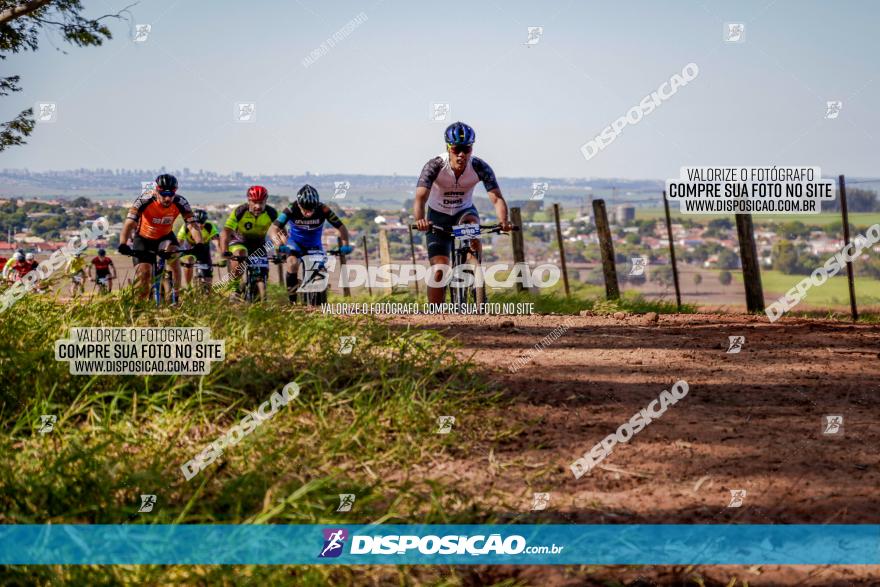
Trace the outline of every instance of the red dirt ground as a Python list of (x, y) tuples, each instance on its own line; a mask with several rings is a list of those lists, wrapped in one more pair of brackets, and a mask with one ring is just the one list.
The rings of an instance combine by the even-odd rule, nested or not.
[[(520, 316), (516, 317), (426, 316), (391, 317), (389, 322), (444, 330), (462, 344), (461, 353), (486, 370), (512, 403), (494, 411), (456, 422), (456, 428), (514, 428), (518, 432), (493, 441), (468, 443), (414, 472), (428, 479), (459, 479), (460, 488), (503, 519), (581, 523), (733, 523), (776, 524), (880, 523), (878, 448), (880, 444), (878, 393), (880, 382), (880, 326), (785, 318), (771, 325), (765, 317), (718, 314), (618, 316)], [(658, 584), (695, 584), (687, 578), (697, 574), (708, 584), (727, 585), (733, 577), (752, 585), (880, 585), (880, 566), (692, 567), (488, 568), (473, 571), (474, 584), (514, 577), (531, 585), (600, 585), (613, 578), (626, 584), (640, 576)], [(568, 465), (680, 379), (688, 381), (690, 393), (586, 475), (576, 480)], [(559, 327), (562, 335), (516, 372), (509, 371), (513, 361)], [(844, 415), (843, 434), (822, 435), (823, 415)], [(550, 504), (545, 511), (529, 513), (533, 492), (550, 492)], [(728, 355), (728, 335), (746, 336), (741, 353)], [(747, 490), (742, 507), (730, 508), (730, 489)]]

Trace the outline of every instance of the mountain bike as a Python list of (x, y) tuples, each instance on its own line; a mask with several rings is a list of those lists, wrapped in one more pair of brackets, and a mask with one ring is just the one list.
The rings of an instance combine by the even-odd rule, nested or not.
[[(483, 234), (509, 234), (502, 231), (500, 224), (483, 225), (474, 223), (456, 225), (450, 228), (432, 224), (428, 230), (440, 235), (454, 238), (450, 262), (451, 271), (447, 287), (450, 304), (485, 304), (487, 300), (486, 289), (482, 279), (480, 254), (471, 247), (473, 241), (478, 241)], [(512, 226), (510, 230), (519, 231), (519, 226)], [(412, 224), (411, 228), (418, 230), (418, 225)]]
[(204, 263), (197, 261), (184, 263), (180, 262), (183, 268), (190, 268), (194, 269), (192, 279), (197, 284), (199, 289), (206, 293), (210, 292), (213, 279), (213, 267), (225, 267), (226, 265), (222, 263)]
[(74, 299), (81, 295), (85, 295), (85, 276), (83, 271), (79, 271), (71, 275), (71, 282), (70, 286), (71, 298)]
[[(150, 299), (156, 303), (157, 307), (161, 307), (163, 300), (170, 300), (171, 305), (177, 305), (178, 301), (178, 296), (175, 291), (173, 279), (173, 273), (167, 265), (167, 261), (172, 260), (180, 256), (180, 251), (165, 251), (161, 250), (156, 252), (152, 267), (152, 283), (150, 289)], [(128, 256), (135, 257), (134, 251)], [(133, 282), (137, 284), (137, 277)], [(139, 263), (135, 262), (135, 268)]]
[(265, 254), (257, 256), (253, 254), (243, 259), (239, 260), (240, 265), (244, 267), (243, 282), (243, 297), (245, 301), (250, 303), (265, 300), (266, 294), (266, 286), (268, 271), (268, 259)]
[(305, 251), (299, 250), (291, 250), (289, 254), (299, 259), (299, 286), (297, 290), (297, 298), (299, 303), (310, 306), (318, 306), (327, 303), (329, 284), (327, 262), (329, 256), (339, 256), (343, 254), (337, 249), (325, 251), (319, 249), (310, 249)]
[(156, 302), (157, 308), (162, 305), (163, 300), (170, 300), (171, 305), (177, 305), (179, 300), (174, 285), (173, 274), (166, 262), (176, 259), (181, 253), (178, 251), (169, 252), (167, 251), (157, 251), (155, 260), (153, 266), (153, 283), (151, 287), (151, 298)]
[(96, 277), (92, 279), (94, 285), (92, 291), (92, 296), (94, 296), (96, 289), (99, 295), (104, 295), (109, 293), (109, 276), (101, 277), (100, 278)]

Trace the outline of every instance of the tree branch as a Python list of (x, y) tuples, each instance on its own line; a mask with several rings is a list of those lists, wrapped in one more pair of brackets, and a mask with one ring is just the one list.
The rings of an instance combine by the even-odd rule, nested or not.
[(52, 0), (30, 0), (12, 7), (0, 13), (0, 24), (4, 24), (15, 19), (33, 12), (52, 2)]

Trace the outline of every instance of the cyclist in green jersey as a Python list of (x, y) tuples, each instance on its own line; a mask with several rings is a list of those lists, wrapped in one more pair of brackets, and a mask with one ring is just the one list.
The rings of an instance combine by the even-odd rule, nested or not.
[[(176, 235), (180, 245), (180, 250), (185, 252), (180, 256), (180, 261), (184, 268), (183, 277), (184, 286), (189, 288), (192, 280), (194, 263), (207, 264), (208, 283), (209, 285), (212, 277), (212, 268), (210, 254), (210, 249), (194, 249), (195, 242), (187, 225), (183, 224)], [(219, 240), (219, 232), (216, 225), (208, 221), (208, 216), (206, 211), (202, 209), (197, 209), (193, 211), (195, 227), (201, 231), (202, 243), (208, 244), (213, 240)], [(202, 251), (203, 259), (197, 259), (197, 251)]]
[[(239, 266), (245, 258), (251, 255), (266, 257), (267, 253), (266, 235), (269, 228), (278, 216), (277, 210), (266, 204), (268, 197), (268, 192), (264, 186), (251, 186), (247, 193), (248, 202), (237, 207), (229, 216), (220, 234), (219, 243), (220, 251), (223, 257), (231, 259), (230, 264), (230, 275), (233, 275), (237, 291), (239, 287), (238, 277), (244, 269)], [(265, 297), (265, 282), (259, 284), (261, 297)], [(267, 269), (264, 276), (267, 277)]]

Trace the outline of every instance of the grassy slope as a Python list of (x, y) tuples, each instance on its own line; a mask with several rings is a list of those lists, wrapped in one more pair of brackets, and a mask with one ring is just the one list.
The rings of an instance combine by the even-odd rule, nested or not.
[[(0, 523), (337, 523), (398, 522), (456, 523), (474, 519), (475, 506), (457, 493), (454, 485), (443, 487), (409, 479), (406, 470), (478, 432), (478, 427), (452, 435), (436, 435), (436, 417), (446, 414), (464, 420), (496, 400), (468, 365), (453, 360), (449, 344), (432, 331), (393, 331), (371, 318), (338, 318), (281, 307), (234, 307), (214, 302), (190, 304), (181, 310), (128, 309), (117, 299), (89, 305), (61, 305), (36, 298), (21, 300), (0, 321), (0, 367), (7, 377), (0, 393)], [(72, 376), (65, 362), (54, 361), (53, 341), (66, 336), (70, 326), (210, 326), (214, 337), (225, 339), (227, 359), (205, 376)], [(230, 567), (94, 567), (5, 568), (0, 577), (64, 578), (75, 584), (115, 582), (165, 584), (173, 580), (192, 584), (201, 576), (212, 583), (229, 581)], [(178, 467), (292, 379), (301, 385), (301, 396), (188, 483)], [(248, 569), (274, 584), (295, 574), (299, 583), (320, 584), (332, 577), (343, 584), (354, 571), (312, 567), (295, 569)], [(356, 507), (350, 514), (335, 514), (339, 493), (356, 493)], [(141, 494), (157, 494), (158, 505), (152, 514), (136, 514)], [(357, 335), (358, 343), (352, 355), (337, 354), (340, 335)], [(57, 414), (56, 430), (43, 436), (37, 433), (41, 414)], [(396, 575), (394, 568), (375, 572)]]
[[(848, 287), (845, 269), (819, 287), (812, 286), (808, 291), (804, 302), (813, 306), (830, 307), (848, 307), (849, 303)], [(810, 276), (804, 275), (792, 275), (773, 270), (762, 270), (761, 275), (762, 285), (767, 301), (774, 300), (792, 288), (800, 281)], [(880, 305), (880, 281), (857, 276), (855, 280), (856, 298), (859, 305), (874, 306)], [(737, 282), (742, 282), (742, 276), (740, 272), (732, 272)]]

